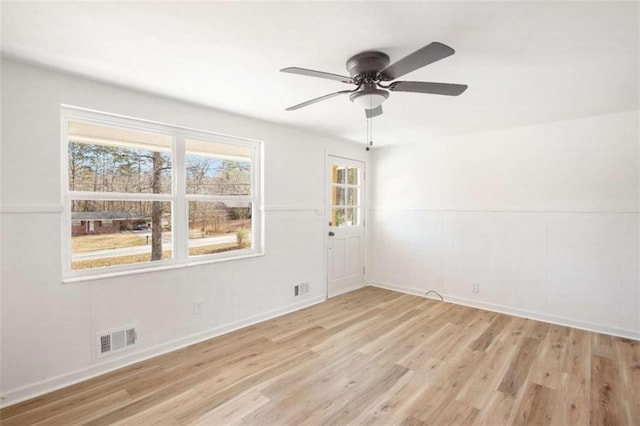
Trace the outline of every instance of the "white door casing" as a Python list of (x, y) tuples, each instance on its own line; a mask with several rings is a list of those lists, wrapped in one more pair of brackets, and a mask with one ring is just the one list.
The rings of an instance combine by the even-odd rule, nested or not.
[(327, 185), (327, 236), (327, 293), (329, 298), (351, 290), (360, 286), (364, 283), (364, 253), (365, 245), (364, 230), (365, 164), (359, 161), (333, 156), (328, 156)]

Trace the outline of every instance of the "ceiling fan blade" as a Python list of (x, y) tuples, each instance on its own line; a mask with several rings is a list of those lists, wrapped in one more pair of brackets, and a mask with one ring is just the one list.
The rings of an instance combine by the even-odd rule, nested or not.
[(290, 107), (285, 109), (288, 111), (295, 110), (296, 110), (307, 106), (342, 94), (352, 93), (354, 91), (338, 91), (340, 92), (336, 92), (316, 98), (310, 100)]
[(351, 77), (344, 76), (325, 72), (307, 69), (295, 67), (290, 67), (279, 70), (282, 72), (302, 75), (340, 81), (340, 82), (353, 84), (354, 83)]
[(427, 82), (399, 81), (398, 82), (394, 82), (389, 85), (389, 91), (422, 93), (443, 95), (452, 96), (457, 96), (463, 93), (468, 87), (467, 85), (442, 83)]
[(387, 81), (396, 79), (410, 72), (447, 57), (454, 54), (455, 50), (450, 47), (438, 42), (433, 42), (412, 53), (389, 66), (381, 72), (382, 77)]
[(382, 115), (383, 111), (381, 106), (378, 106), (378, 107), (371, 109), (365, 109), (366, 117), (368, 118), (372, 118), (377, 116)]

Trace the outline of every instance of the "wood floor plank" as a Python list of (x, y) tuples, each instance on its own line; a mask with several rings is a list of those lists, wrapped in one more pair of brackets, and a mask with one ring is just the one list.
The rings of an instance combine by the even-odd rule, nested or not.
[(524, 337), (521, 344), (517, 349), (515, 358), (511, 363), (498, 389), (500, 391), (515, 398), (519, 391), (524, 384), (529, 372), (532, 362), (535, 358), (541, 341), (532, 337)]
[(514, 419), (514, 425), (543, 425), (550, 424), (552, 419), (554, 392), (552, 389), (533, 383), (528, 383)]
[(105, 394), (100, 398), (90, 400), (80, 404), (75, 404), (67, 406), (59, 410), (43, 412), (32, 411), (33, 416), (28, 415), (12, 417), (14, 418), (2, 422), (3, 426), (34, 424), (67, 424), (73, 421), (85, 421), (98, 416), (102, 413), (106, 412), (120, 405), (128, 403), (131, 399), (125, 390), (118, 390), (116, 392)]
[(534, 360), (529, 378), (531, 382), (553, 389), (557, 389), (560, 385), (563, 377), (562, 373), (564, 360), (569, 332), (568, 328), (559, 326), (551, 325), (547, 334), (541, 345), (538, 357)]
[(423, 375), (408, 370), (396, 383), (385, 392), (380, 395), (379, 399), (366, 410), (362, 410), (358, 416), (350, 423), (356, 425), (375, 425), (398, 424), (404, 419), (403, 412), (404, 407), (410, 405), (418, 395), (425, 385), (426, 379)]
[(322, 324), (321, 326), (329, 330), (333, 334), (346, 330), (350, 330), (355, 325), (356, 329), (351, 330), (353, 332), (367, 320), (371, 320), (380, 316), (384, 311), (380, 307), (369, 309), (363, 312), (357, 311), (353, 311), (350, 315), (345, 318), (341, 318), (339, 322), (330, 325)]
[(487, 405), (490, 398), (497, 390), (508, 368), (516, 350), (516, 346), (510, 343), (499, 341), (493, 348), (477, 365), (475, 370), (467, 381), (462, 385), (460, 390), (456, 396), (457, 400), (464, 402), (479, 409), (481, 409)]
[(445, 374), (439, 374), (433, 382), (433, 386), (437, 388), (439, 392), (445, 394), (448, 399), (454, 399), (462, 387), (470, 378), (480, 362), (488, 355), (479, 351), (473, 351), (467, 348), (460, 352), (456, 357), (444, 362), (441, 366), (440, 372)]
[(545, 339), (547, 334), (549, 331), (551, 324), (543, 322), (536, 321), (530, 320), (526, 320), (527, 325), (525, 333), (525, 336), (541, 341)]
[(562, 377), (561, 386), (556, 396), (558, 399), (555, 403), (555, 410), (553, 415), (553, 419), (557, 419), (559, 424), (574, 425), (584, 425), (589, 424), (590, 410), (590, 380), (586, 378), (563, 373)]
[(240, 424), (252, 425), (385, 424), (440, 425), (463, 424), (493, 425), (522, 424), (640, 424), (640, 342), (525, 319), (367, 286), (310, 307), (211, 339), (0, 410), (0, 421), (3, 426), (39, 424), (56, 425), (141, 425)]
[(459, 330), (459, 327), (449, 323), (446, 323), (432, 334), (424, 339), (422, 343), (418, 344), (414, 349), (407, 352), (398, 360), (398, 364), (406, 366), (406, 367), (415, 371), (419, 371), (425, 368), (429, 368), (428, 360), (433, 359), (432, 355), (437, 348), (443, 345), (447, 345), (449, 341), (453, 339)]
[(318, 388), (309, 388), (308, 391), (299, 392), (289, 395), (283, 399), (271, 402), (242, 419), (241, 424), (254, 425), (260, 425), (264, 424), (269, 425), (294, 425), (312, 423), (316, 416), (322, 415), (327, 411), (332, 409), (333, 405), (341, 401), (335, 395), (343, 395), (351, 385), (350, 380), (344, 377), (333, 376), (322, 383), (322, 391)]
[(332, 425), (339, 424), (346, 424), (354, 419), (363, 411), (367, 410), (385, 390), (394, 385), (405, 374), (409, 371), (407, 368), (397, 365), (393, 365), (388, 370), (379, 375), (364, 388), (357, 392), (348, 400), (343, 400), (340, 408), (326, 417), (322, 417), (318, 419), (320, 423)]
[(205, 426), (214, 425), (224, 425), (235, 424), (241, 421), (244, 417), (270, 402), (261, 392), (253, 390), (241, 394), (236, 398), (232, 399), (209, 412), (193, 423), (195, 425)]
[[(640, 343), (629, 339), (618, 338), (613, 340), (617, 358), (617, 363), (622, 381), (622, 391), (623, 395), (640, 395)], [(634, 400), (629, 399), (624, 402), (627, 421), (631, 424), (637, 421), (640, 422), (640, 398)]]
[(15, 416), (46, 411), (49, 413), (42, 414), (40, 418), (56, 415), (57, 412), (65, 411), (69, 407), (89, 403), (93, 400), (98, 399), (109, 393), (116, 392), (126, 384), (133, 383), (160, 369), (155, 365), (145, 365), (139, 363), (124, 368), (115, 372), (109, 373), (35, 398), (0, 410), (0, 420), (5, 421)]
[(364, 388), (372, 378), (371, 371), (376, 368), (368, 363), (370, 359), (367, 355), (356, 351), (346, 358), (337, 353), (331, 354), (333, 362), (321, 363), (315, 373), (296, 375), (298, 380), (284, 382), (274, 382), (272, 386), (268, 386), (261, 391), (271, 399), (272, 403), (255, 412), (242, 421), (247, 424), (301, 424), (327, 415), (335, 411), (347, 398), (340, 396), (351, 395), (359, 389)]
[(451, 360), (457, 357), (461, 352), (470, 350), (470, 343), (474, 341), (488, 328), (488, 324), (483, 320), (473, 316), (466, 324), (462, 324), (462, 326), (456, 334), (452, 338), (435, 348), (434, 349), (431, 356), (444, 362)]
[(153, 425), (178, 424), (173, 414), (180, 410), (188, 410), (200, 403), (203, 398), (195, 391), (190, 389), (182, 393), (176, 395), (159, 404), (151, 406), (149, 409), (141, 411), (134, 415), (114, 423), (114, 425), (122, 426), (137, 425)]
[(210, 370), (204, 369), (197, 374), (186, 376), (176, 381), (169, 383), (164, 381), (156, 387), (150, 387), (149, 391), (144, 393), (140, 398), (111, 410), (105, 414), (85, 423), (92, 426), (109, 425), (133, 416), (143, 411), (164, 403), (177, 395), (192, 389), (199, 380), (199, 375), (215, 374), (219, 370), (211, 368)]
[[(624, 424), (624, 420), (626, 416), (622, 409), (624, 400), (620, 387), (620, 376), (614, 361), (607, 357), (594, 355), (591, 363), (592, 367), (591, 386), (591, 419), (592, 423), (607, 425), (613, 425)], [(611, 355), (612, 347), (607, 344), (607, 352), (600, 352)]]
[(321, 388), (321, 385), (330, 381), (336, 377), (347, 378), (347, 373), (358, 363), (365, 363), (370, 359), (364, 354), (356, 352), (347, 357), (338, 356), (328, 357), (322, 357), (322, 361), (309, 364), (286, 376), (277, 378), (264, 386), (260, 388), (262, 393), (271, 399), (279, 401), (289, 398), (297, 398), (300, 392), (308, 392), (309, 389)]
[(426, 423), (436, 425), (447, 425), (451, 426), (460, 425), (472, 425), (480, 413), (480, 410), (467, 404), (451, 398), (446, 404), (441, 407), (436, 415), (431, 417), (427, 420), (425, 420)]
[(483, 406), (478, 417), (474, 423), (480, 425), (492, 426), (501, 425), (511, 425), (516, 414), (515, 406), (518, 401), (513, 397), (505, 394), (499, 391), (494, 391), (489, 397), (485, 406)]
[(470, 312), (468, 311), (467, 307), (460, 305), (452, 305), (451, 309), (447, 313), (447, 321), (455, 325), (462, 325), (466, 324), (469, 319)]
[(498, 335), (502, 332), (505, 326), (510, 320), (509, 316), (503, 315), (497, 315), (484, 332), (476, 339), (474, 341), (471, 346), (471, 350), (477, 350), (486, 351), (489, 347), (496, 339)]
[(220, 386), (218, 381), (214, 378), (206, 378), (194, 388), (204, 397), (202, 403), (188, 411), (175, 413), (174, 415), (181, 423), (186, 424), (193, 422), (213, 409), (233, 399), (239, 394), (251, 389), (256, 388), (273, 380), (282, 377), (291, 372), (295, 372), (297, 368), (303, 367), (307, 363), (313, 363), (319, 356), (312, 352), (306, 351), (287, 358), (280, 358), (279, 362), (264, 366), (264, 368), (250, 374), (246, 374), (243, 378), (224, 387)]
[(427, 312), (423, 311), (400, 324), (401, 327), (393, 333), (389, 333), (365, 343), (358, 351), (366, 353), (374, 357), (392, 347), (402, 346), (403, 353), (413, 350), (426, 336), (425, 329), (430, 325), (427, 316)]
[(563, 371), (571, 375), (587, 379), (590, 377), (591, 371), (591, 356), (584, 356), (591, 353), (591, 337), (589, 332), (582, 330), (574, 329), (570, 329), (569, 335), (563, 366)]
[(425, 424), (429, 424), (429, 419), (437, 415), (441, 407), (443, 407), (449, 400), (448, 396), (443, 392), (439, 392), (437, 388), (429, 386), (425, 386), (419, 391), (417, 396), (413, 400), (405, 409), (401, 415), (403, 418), (401, 424), (412, 424), (417, 421)]
[(599, 333), (591, 333), (591, 341), (592, 349), (591, 351), (594, 356), (597, 356), (612, 359), (615, 357), (614, 346), (613, 347), (614, 338), (611, 336)]

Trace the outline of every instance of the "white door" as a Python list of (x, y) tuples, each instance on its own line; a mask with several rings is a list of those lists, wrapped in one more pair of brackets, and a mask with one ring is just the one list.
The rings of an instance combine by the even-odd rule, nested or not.
[(364, 163), (339, 157), (328, 156), (328, 209), (327, 216), (329, 220), (328, 225), (327, 249), (328, 255), (328, 297), (332, 297), (360, 286), (364, 281), (364, 187)]

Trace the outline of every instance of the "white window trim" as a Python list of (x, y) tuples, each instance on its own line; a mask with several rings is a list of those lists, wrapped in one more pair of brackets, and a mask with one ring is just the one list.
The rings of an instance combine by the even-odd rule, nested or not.
[[(255, 257), (264, 255), (263, 154), (263, 141), (244, 138), (112, 114), (66, 105), (61, 105), (61, 202), (64, 207), (61, 223), (62, 235), (62, 283), (87, 281), (126, 275), (183, 268), (193, 266)], [(70, 191), (68, 179), (68, 134), (67, 123), (74, 120), (141, 131), (165, 134), (173, 138), (172, 157), (172, 192), (168, 194), (131, 194), (98, 192)], [(173, 258), (164, 260), (91, 269), (71, 270), (72, 255), (71, 248), (71, 203), (73, 199), (103, 200), (110, 199), (143, 201), (147, 200), (172, 201), (172, 215)], [(250, 147), (252, 151), (251, 166), (251, 176), (252, 192), (251, 196), (215, 196), (195, 194), (186, 194), (186, 183), (184, 166), (185, 150), (185, 142), (186, 138)], [(231, 198), (235, 201), (252, 202), (252, 247), (214, 254), (188, 257), (188, 221), (187, 214), (189, 201), (223, 201)]]

